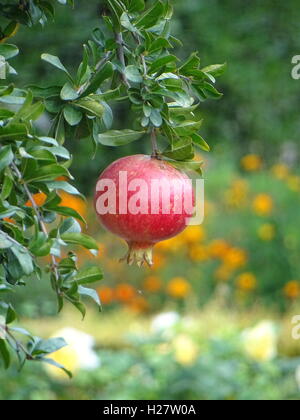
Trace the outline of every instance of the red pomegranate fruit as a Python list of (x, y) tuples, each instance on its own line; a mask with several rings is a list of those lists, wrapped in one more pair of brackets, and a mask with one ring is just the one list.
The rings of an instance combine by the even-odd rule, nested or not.
[(128, 252), (124, 259), (129, 264), (137, 263), (140, 267), (143, 263), (152, 266), (152, 248), (157, 243), (175, 236), (184, 230), (194, 212), (194, 194), (191, 180), (186, 174), (165, 161), (146, 155), (133, 155), (118, 160), (111, 164), (100, 176), (97, 183), (95, 195), (95, 208), (101, 224), (109, 231), (126, 240), (129, 248)]

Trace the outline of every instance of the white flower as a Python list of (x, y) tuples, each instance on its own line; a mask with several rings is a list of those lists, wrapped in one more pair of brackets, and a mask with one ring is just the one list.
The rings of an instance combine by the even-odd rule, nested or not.
[(273, 359), (277, 356), (277, 352), (278, 336), (274, 323), (270, 321), (262, 321), (261, 323), (257, 324), (254, 328), (248, 329), (242, 334), (243, 345), (245, 353), (253, 359), (260, 362), (265, 362), (269, 361)]
[[(50, 355), (50, 358), (62, 365), (73, 373), (81, 369), (91, 370), (99, 367), (100, 361), (93, 348), (95, 341), (93, 337), (81, 331), (71, 328), (65, 328), (54, 333), (52, 337), (61, 337), (65, 339), (67, 346)], [(60, 378), (65, 376), (64, 372), (59, 369), (49, 365), (47, 368), (50, 374)]]
[(158, 315), (153, 318), (152, 322), (151, 327), (154, 332), (161, 332), (159, 333), (165, 332), (172, 329), (176, 324), (178, 324), (180, 317), (178, 313), (174, 312), (166, 312)]

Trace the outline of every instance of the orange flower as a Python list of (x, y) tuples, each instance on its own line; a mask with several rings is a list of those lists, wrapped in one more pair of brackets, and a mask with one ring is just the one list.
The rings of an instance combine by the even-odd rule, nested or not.
[(299, 297), (300, 295), (300, 283), (297, 281), (292, 281), (288, 283), (287, 283), (284, 288), (284, 292), (287, 297), (291, 299), (295, 299)]
[(160, 290), (162, 285), (160, 278), (157, 276), (148, 276), (144, 281), (144, 289), (149, 292), (156, 292)]
[(194, 245), (189, 251), (189, 256), (191, 260), (196, 262), (199, 261), (204, 261), (208, 260), (209, 256), (208, 250), (202, 245)]
[(227, 266), (233, 268), (231, 269), (236, 269), (241, 267), (245, 265), (247, 261), (247, 256), (246, 252), (242, 249), (236, 248), (232, 248), (226, 253), (224, 262)]
[(132, 301), (136, 296), (136, 291), (134, 287), (128, 284), (124, 283), (117, 285), (115, 289), (115, 298), (121, 302), (126, 303)]
[(153, 258), (153, 264), (152, 269), (156, 270), (162, 268), (166, 265), (166, 261), (167, 261), (165, 256), (161, 253), (154, 251)]
[(181, 238), (188, 243), (195, 243), (203, 241), (205, 238), (205, 234), (204, 230), (202, 226), (188, 226), (181, 235)]
[(273, 200), (271, 196), (267, 194), (260, 194), (255, 197), (255, 198), (253, 202), (253, 208), (254, 212), (260, 216), (267, 216), (272, 212), (274, 205)]
[(136, 296), (133, 300), (133, 301), (129, 303), (128, 307), (135, 312), (141, 313), (146, 311), (149, 309), (149, 305), (146, 299), (142, 296)]
[(175, 298), (184, 298), (189, 294), (191, 290), (191, 286), (190, 285), (186, 279), (182, 277), (176, 277), (172, 279), (171, 280), (167, 286), (167, 291), (169, 295)]
[(247, 272), (238, 276), (237, 281), (237, 285), (241, 290), (246, 291), (251, 291), (255, 289), (257, 285), (257, 280), (253, 273)]
[(114, 293), (113, 289), (107, 286), (103, 286), (99, 288), (98, 287), (97, 292), (101, 301), (101, 303), (105, 304), (109, 304), (113, 302), (114, 298)]
[(209, 252), (212, 258), (224, 258), (229, 250), (230, 250), (230, 246), (229, 243), (224, 240), (220, 239), (218, 239), (211, 242), (211, 244), (209, 246)]
[(61, 198), (61, 202), (59, 205), (62, 207), (68, 207), (76, 211), (84, 218), (86, 218), (87, 212), (87, 208), (86, 204), (82, 198), (69, 194), (63, 191), (59, 191), (59, 195)]
[(250, 154), (245, 156), (241, 159), (241, 165), (243, 169), (249, 172), (254, 172), (260, 170), (262, 167), (262, 158), (259, 156), (254, 154)]
[(156, 245), (156, 249), (157, 249), (164, 252), (177, 252), (184, 244), (184, 242), (181, 237), (183, 235), (179, 235), (170, 239), (160, 242), (157, 244)]
[(270, 224), (264, 224), (259, 228), (258, 233), (259, 238), (264, 241), (269, 241), (273, 240), (276, 234), (276, 230), (274, 225)]
[[(47, 197), (43, 192), (41, 192), (33, 195), (33, 199), (36, 205), (36, 206), (40, 207), (44, 205), (46, 201)], [(29, 199), (25, 204), (25, 206), (30, 207), (32, 207), (32, 203)]]
[(277, 164), (273, 166), (271, 170), (275, 177), (278, 179), (282, 180), (288, 177), (290, 171), (288, 167), (286, 165), (282, 164)]

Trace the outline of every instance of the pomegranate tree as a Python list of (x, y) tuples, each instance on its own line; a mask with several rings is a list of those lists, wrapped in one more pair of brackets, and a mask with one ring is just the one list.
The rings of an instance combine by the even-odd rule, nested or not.
[(152, 248), (157, 243), (175, 236), (184, 230), (193, 213), (194, 197), (192, 183), (188, 176), (167, 162), (147, 155), (135, 155), (119, 159), (111, 164), (101, 175), (97, 183), (95, 198), (95, 208), (101, 223), (106, 229), (127, 241), (129, 249), (124, 259), (129, 264), (137, 263), (140, 267), (144, 262), (152, 266)]

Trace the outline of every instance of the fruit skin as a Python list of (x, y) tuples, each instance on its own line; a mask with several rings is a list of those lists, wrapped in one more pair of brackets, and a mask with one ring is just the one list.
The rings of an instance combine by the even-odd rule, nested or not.
[[(152, 265), (152, 247), (157, 243), (175, 236), (184, 230), (187, 224), (187, 219), (193, 215), (194, 195), (191, 181), (187, 175), (175, 168), (167, 162), (147, 155), (133, 155), (118, 160), (112, 163), (100, 176), (98, 180), (108, 179), (114, 181), (116, 187), (116, 214), (99, 214), (97, 211), (97, 201), (104, 191), (95, 191), (95, 208), (101, 223), (107, 230), (126, 240), (129, 247), (129, 251), (125, 258), (129, 264), (136, 262), (140, 267), (145, 261), (148, 265)], [(148, 187), (149, 197), (147, 195), (148, 210), (148, 214), (120, 214), (119, 209), (119, 172), (127, 172), (128, 186), (132, 180), (139, 179), (145, 181)], [(175, 184), (175, 188), (171, 187), (170, 201), (171, 205), (171, 210), (170, 214), (163, 214), (162, 207), (163, 203), (160, 194), (159, 205), (159, 211), (155, 214), (150, 214), (151, 192), (151, 180), (163, 180), (171, 186)], [(172, 213), (172, 206), (179, 202), (182, 203), (182, 210), (180, 214), (176, 214)], [(191, 204), (186, 212), (184, 208), (184, 190), (187, 201)], [(128, 191), (128, 201), (138, 190), (133, 191)]]

